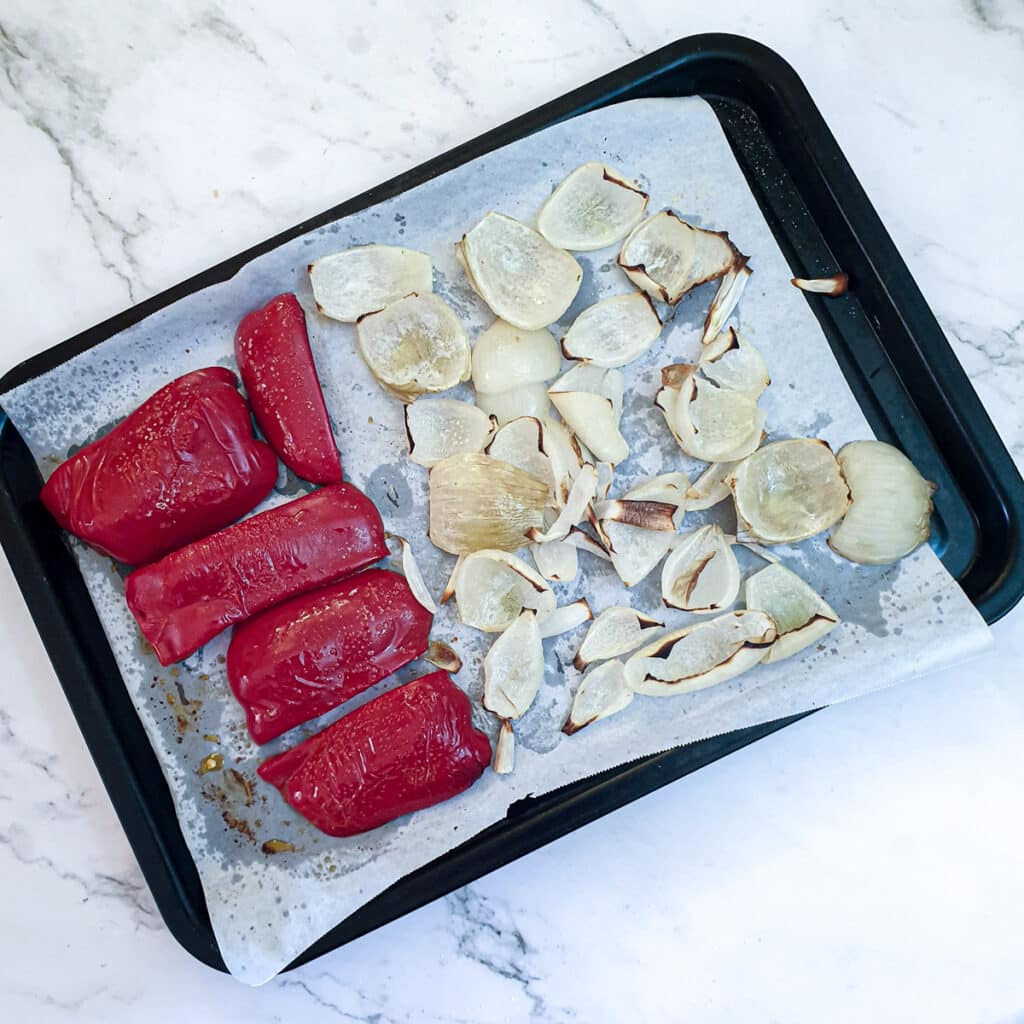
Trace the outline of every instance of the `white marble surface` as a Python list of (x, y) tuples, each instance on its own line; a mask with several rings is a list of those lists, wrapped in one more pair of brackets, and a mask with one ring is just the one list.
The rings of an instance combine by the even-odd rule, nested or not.
[[(0, 704), (0, 1007), (28, 1021), (373, 1021), (859, 1021), (866, 1020), (1024, 1022), (1021, 846), (1024, 791), (1024, 607), (997, 624), (995, 649), (967, 669), (938, 675), (825, 712), (674, 785), (259, 991), (248, 990), (188, 959), (162, 926), (5, 563), (1, 565), (0, 647), (7, 663)], [(515, 4), (308, 2), (292, 6), (0, 1), (0, 369), (266, 236), (682, 34), (712, 30), (740, 31), (779, 49), (801, 73), (912, 269), (1018, 463), (1024, 465), (1024, 295), (1011, 228), (1024, 222), (1019, 124), (1024, 120), (1024, 8), (1018, 0), (834, 4), (738, 0), (723, 9), (693, 3), (523, 0)]]

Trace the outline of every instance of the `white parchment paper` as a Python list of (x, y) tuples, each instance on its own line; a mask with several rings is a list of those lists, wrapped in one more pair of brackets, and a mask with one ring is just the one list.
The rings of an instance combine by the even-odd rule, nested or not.
[[(638, 699), (623, 713), (569, 738), (560, 732), (579, 678), (570, 662), (584, 630), (546, 642), (548, 674), (535, 705), (519, 725), (516, 772), (509, 778), (488, 773), (462, 796), (354, 839), (328, 839), (296, 817), (255, 772), (259, 761), (338, 717), (338, 711), (257, 751), (224, 678), (227, 633), (179, 666), (163, 669), (144, 643), (122, 597), (125, 570), (73, 540), (72, 546), (130, 693), (170, 785), (186, 840), (198, 866), (218, 943), (232, 973), (251, 985), (266, 981), (329, 929), (386, 887), (504, 816), (509, 803), (668, 747), (854, 697), (967, 656), (988, 642), (984, 622), (927, 546), (892, 568), (859, 567), (835, 557), (820, 537), (778, 553), (825, 596), (844, 621), (816, 649), (705, 691), (666, 700)], [(293, 290), (303, 304), (346, 475), (376, 501), (389, 528), (409, 538), (433, 593), (439, 593), (454, 562), (426, 542), (426, 471), (408, 462), (401, 404), (382, 393), (355, 352), (353, 328), (317, 316), (305, 271), (313, 258), (357, 244), (375, 242), (408, 245), (432, 254), (436, 290), (456, 309), (474, 337), (493, 319), (469, 288), (453, 257), (453, 242), (491, 208), (530, 222), (546, 195), (569, 171), (587, 160), (601, 160), (638, 179), (651, 195), (650, 213), (670, 206), (692, 223), (727, 231), (756, 268), (739, 309), (739, 326), (768, 361), (773, 383), (762, 399), (771, 438), (821, 436), (833, 446), (872, 435), (802, 294), (789, 284), (790, 273), (709, 107), (698, 99), (649, 99), (598, 110), (514, 143), (379, 205), (301, 237), (250, 263), (231, 281), (190, 296), (0, 399), (46, 475), (70, 452), (100, 434), (161, 386), (187, 370), (214, 364), (233, 366), (233, 334), (240, 317), (278, 293)], [(646, 476), (682, 467), (693, 477), (700, 467), (683, 457), (652, 402), (663, 364), (695, 360), (713, 283), (685, 297), (652, 352), (624, 370), (627, 386), (623, 430), (633, 452), (616, 474), (613, 494)], [(561, 603), (585, 594), (596, 612), (612, 604), (633, 604), (678, 625), (690, 616), (661, 609), (657, 571), (632, 592), (623, 589), (607, 564), (581, 553), (581, 578), (556, 588)], [(614, 263), (615, 247), (577, 257), (585, 272), (579, 296), (553, 332), (559, 337), (578, 312), (600, 298), (630, 290)], [(482, 657), (492, 639), (459, 626), (451, 602), (436, 618), (433, 636), (453, 642), (466, 662), (457, 680), (479, 704)], [(684, 529), (714, 518), (734, 529), (729, 505), (688, 516)], [(305, 486), (285, 474), (268, 505), (296, 496)], [(346, 706), (345, 711), (395, 684), (392, 678)], [(477, 707), (477, 722), (494, 734), (494, 723)], [(396, 678), (421, 675), (428, 667), (417, 663)], [(763, 564), (742, 554), (746, 573)]]

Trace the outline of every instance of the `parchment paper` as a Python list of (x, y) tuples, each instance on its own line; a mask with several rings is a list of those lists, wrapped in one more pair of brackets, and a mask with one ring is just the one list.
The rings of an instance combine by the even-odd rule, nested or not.
[[(219, 947), (232, 973), (249, 984), (264, 983), (321, 935), (387, 886), (503, 817), (510, 803), (662, 749), (856, 696), (963, 658), (984, 646), (989, 634), (979, 615), (927, 546), (892, 568), (860, 567), (836, 558), (820, 537), (778, 553), (825, 596), (844, 621), (821, 645), (779, 665), (761, 666), (730, 683), (668, 700), (638, 698), (625, 712), (569, 738), (560, 732), (580, 677), (570, 664), (584, 630), (545, 643), (548, 674), (535, 705), (519, 725), (516, 770), (510, 778), (487, 773), (464, 795), (355, 839), (329, 839), (298, 818), (254, 772), (260, 760), (339, 717), (340, 710), (257, 751), (225, 681), (227, 633), (181, 665), (164, 670), (144, 643), (123, 599), (123, 568), (74, 541), (72, 546), (131, 695), (170, 785), (185, 836), (199, 870)], [(282, 291), (294, 290), (307, 310), (311, 338), (348, 478), (367, 491), (383, 513), (386, 526), (410, 539), (431, 590), (438, 595), (454, 562), (426, 542), (426, 471), (408, 462), (401, 404), (382, 393), (355, 352), (353, 329), (317, 315), (305, 271), (312, 258), (357, 244), (375, 242), (408, 245), (432, 254), (436, 289), (464, 319), (473, 338), (493, 319), (467, 285), (453, 258), (453, 243), (491, 208), (530, 222), (549, 191), (580, 162), (600, 160), (639, 180), (651, 196), (650, 213), (670, 206), (692, 223), (727, 231), (756, 268), (739, 309), (739, 327), (766, 357), (774, 382), (762, 399), (771, 438), (821, 436), (833, 446), (872, 435), (802, 294), (789, 284), (790, 274), (710, 108), (699, 99), (652, 99), (626, 103), (584, 115), (501, 149), (386, 202), (293, 241), (247, 265), (233, 280), (189, 297), (0, 399), (46, 475), (73, 450), (105, 431), (163, 384), (186, 371), (212, 364), (233, 366), (233, 332), (242, 315)], [(623, 430), (633, 453), (616, 474), (613, 494), (642, 477), (677, 468), (700, 469), (681, 455), (652, 400), (663, 364), (694, 360), (713, 283), (685, 297), (652, 352), (624, 370), (627, 386)], [(632, 592), (623, 589), (607, 564), (582, 553), (580, 579), (556, 588), (561, 604), (585, 594), (596, 612), (612, 604), (633, 604), (677, 625), (691, 617), (661, 608), (657, 571)], [(559, 337), (578, 312), (601, 297), (630, 290), (611, 249), (576, 256), (585, 272), (578, 298), (553, 331)], [(453, 642), (466, 662), (456, 680), (479, 702), (482, 657), (492, 639), (458, 625), (451, 602), (437, 616), (433, 636)], [(714, 517), (733, 530), (731, 506), (688, 515), (684, 530)], [(284, 474), (268, 506), (299, 494), (306, 486)], [(346, 706), (346, 711), (396, 683), (392, 678)], [(494, 722), (477, 706), (477, 722), (494, 734)], [(396, 678), (409, 679), (430, 668), (417, 663)], [(742, 553), (746, 573), (763, 565)]]

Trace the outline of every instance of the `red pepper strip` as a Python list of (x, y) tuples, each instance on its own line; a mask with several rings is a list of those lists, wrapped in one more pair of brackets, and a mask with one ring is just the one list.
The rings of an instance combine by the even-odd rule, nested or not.
[(290, 600), (252, 618), (234, 631), (227, 657), (227, 677), (232, 690), (245, 710), (250, 734), (259, 745), (267, 742), (293, 727), (329, 711), (404, 666), (427, 650), (433, 615), (415, 599), (404, 577), (386, 570), (371, 569), (353, 577)]
[(284, 463), (302, 478), (318, 484), (341, 483), (342, 477), (339, 454), (332, 431), (309, 342), (304, 312), (294, 294), (285, 293), (244, 317), (240, 323), (235, 336), (235, 353), (244, 385), (260, 429)]
[(238, 391), (236, 374), (226, 368), (213, 367), (190, 372), (161, 388), (104, 437), (83, 448), (55, 469), (41, 492), (42, 501), (60, 525), (106, 555), (133, 565), (143, 564), (189, 542), (228, 525), (252, 509), (270, 492), (277, 475), (277, 461), (269, 446), (255, 439), (248, 407)]
[(297, 747), (264, 761), (257, 771), (264, 780), (277, 787), (289, 805), (324, 833), (334, 836), (350, 836), (372, 830), (402, 815), (442, 802), (469, 788), (489, 765), (491, 752), (489, 737), (472, 727), (469, 697), (439, 670), (390, 691), (361, 706)]
[(224, 629), (300, 593), (357, 572), (388, 554), (381, 519), (372, 502), (351, 484), (328, 487), (256, 515), (172, 553), (162, 559), (130, 574), (126, 583), (126, 602), (163, 666), (186, 657)]

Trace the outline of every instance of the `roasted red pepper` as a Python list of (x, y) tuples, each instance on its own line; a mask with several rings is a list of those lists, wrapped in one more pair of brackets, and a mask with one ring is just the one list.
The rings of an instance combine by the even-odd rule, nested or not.
[(233, 692), (246, 711), (249, 732), (257, 743), (265, 743), (291, 728), (332, 709), (426, 652), (433, 615), (416, 600), (404, 577), (386, 570), (372, 569), (319, 590), (293, 598), (253, 618), (235, 630), (227, 656), (227, 677)]
[(102, 438), (83, 448), (55, 469), (41, 492), (41, 499), (61, 526), (103, 553), (133, 565), (144, 564), (180, 546), (228, 525), (255, 507), (270, 492), (277, 475), (277, 461), (270, 447), (254, 438), (249, 410), (238, 391), (236, 374), (226, 368), (214, 367), (190, 372), (163, 387)]
[(221, 631), (295, 595), (357, 572), (388, 554), (380, 515), (371, 501), (350, 483), (328, 487), (261, 513), (178, 550), (129, 575), (126, 584), (126, 602), (162, 664), (166, 665), (188, 656)]
[(302, 478), (318, 484), (340, 483), (342, 479), (340, 460), (310, 347), (304, 312), (294, 294), (285, 293), (244, 317), (235, 335), (235, 354), (244, 385), (258, 424), (267, 440), (286, 465)]
[(279, 789), (287, 803), (319, 829), (331, 836), (350, 836), (372, 830), (400, 816), (442, 802), (468, 789), (490, 763), (490, 739), (472, 726), (469, 699), (443, 672), (437, 671), (392, 690), (358, 708), (293, 749), (264, 761), (258, 770), (259, 776)]

